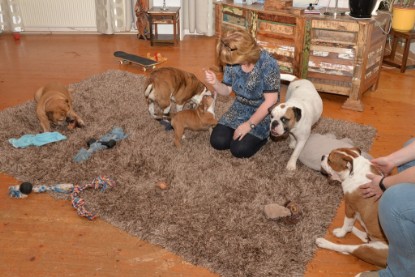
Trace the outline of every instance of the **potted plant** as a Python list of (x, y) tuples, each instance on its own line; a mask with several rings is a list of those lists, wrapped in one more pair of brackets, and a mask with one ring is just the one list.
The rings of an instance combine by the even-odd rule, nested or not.
[(392, 29), (397, 31), (406, 32), (410, 31), (414, 28), (415, 20), (415, 0), (389, 0), (385, 1), (389, 9), (392, 13)]

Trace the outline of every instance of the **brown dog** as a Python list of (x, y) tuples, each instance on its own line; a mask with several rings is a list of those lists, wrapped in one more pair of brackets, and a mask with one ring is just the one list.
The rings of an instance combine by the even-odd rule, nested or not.
[(72, 129), (78, 126), (83, 127), (85, 122), (73, 111), (72, 104), (71, 91), (66, 88), (63, 84), (57, 83), (50, 83), (45, 86), (38, 89), (35, 94), (34, 98), (37, 104), (36, 107), (36, 113), (44, 132), (49, 132), (51, 128), (50, 123), (51, 122), (55, 125), (63, 125), (66, 121), (68, 124), (68, 129)]
[(189, 129), (194, 131), (198, 131), (207, 130), (215, 126), (218, 122), (215, 116), (214, 110), (215, 102), (215, 97), (209, 95), (205, 95), (196, 109), (184, 110), (176, 113), (171, 120), (171, 124), (174, 130), (174, 143), (177, 147), (181, 147), (181, 140), (183, 136), (185, 129)]
[[(190, 102), (196, 106), (199, 104), (204, 95), (211, 95), (211, 92), (207, 90), (206, 86), (193, 74), (173, 67), (164, 67), (152, 71), (147, 82), (145, 94), (148, 104), (148, 109), (151, 116), (156, 119), (169, 118), (172, 106), (172, 102), (176, 104), (176, 112), (183, 110), (184, 105)], [(160, 109), (162, 113), (156, 112), (156, 109)]]

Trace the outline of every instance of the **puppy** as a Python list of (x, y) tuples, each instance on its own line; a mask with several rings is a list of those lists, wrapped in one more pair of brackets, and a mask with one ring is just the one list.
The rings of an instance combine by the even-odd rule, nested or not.
[[(173, 67), (164, 67), (152, 71), (147, 82), (145, 93), (145, 96), (147, 100), (149, 113), (153, 118), (158, 119), (169, 118), (172, 106), (172, 102), (176, 104), (176, 112), (183, 110), (183, 106), (188, 102), (192, 102), (193, 108), (199, 104), (204, 95), (208, 94), (211, 95), (211, 92), (207, 90), (206, 86), (193, 74)], [(161, 110), (162, 114), (155, 112), (157, 108)]]
[[(339, 148), (322, 157), (321, 168), (322, 173), (327, 175), (333, 180), (340, 181), (344, 194), (346, 208), (344, 222), (342, 227), (333, 230), (333, 234), (339, 238), (344, 237), (347, 233), (351, 232), (364, 242), (362, 244), (354, 245), (344, 245), (333, 243), (323, 238), (317, 238), (316, 243), (319, 247), (332, 250), (346, 254), (350, 254), (366, 262), (382, 267), (386, 267), (388, 251), (388, 245), (387, 240), (382, 231), (378, 218), (378, 202), (373, 198), (364, 198), (360, 195), (359, 186), (370, 181), (366, 176), (368, 173), (381, 174), (370, 162), (370, 161), (361, 155), (361, 151), (357, 148)], [(366, 232), (364, 232), (353, 226), (357, 219)]]
[(294, 150), (290, 158), (286, 167), (289, 170), (295, 170), (297, 160), (304, 146), (310, 135), (312, 126), (319, 120), (323, 110), (323, 104), (320, 96), (314, 86), (310, 81), (303, 79), (298, 79), (294, 76), (289, 74), (281, 74), (281, 80), (291, 81), (288, 87), (286, 97), (286, 102), (284, 103), (277, 104), (269, 108), (270, 116), (271, 114), (270, 133), (271, 137), (278, 137), (289, 134), (290, 140), (289, 146)]
[(214, 112), (216, 96), (204, 95), (200, 103), (196, 109), (192, 109), (184, 110), (178, 112), (172, 117), (171, 124), (174, 130), (174, 143), (176, 147), (181, 147), (181, 140), (183, 136), (185, 129), (189, 129), (195, 131), (207, 130), (210, 129), (216, 125), (218, 121), (215, 117), (215, 112)]
[(82, 127), (85, 125), (83, 121), (74, 111), (72, 105), (72, 99), (69, 91), (63, 84), (57, 83), (50, 83), (40, 88), (36, 92), (34, 98), (36, 102), (36, 113), (44, 132), (48, 132), (51, 130), (50, 121), (55, 125), (63, 125), (66, 121), (68, 124), (68, 129), (72, 129), (78, 126)]

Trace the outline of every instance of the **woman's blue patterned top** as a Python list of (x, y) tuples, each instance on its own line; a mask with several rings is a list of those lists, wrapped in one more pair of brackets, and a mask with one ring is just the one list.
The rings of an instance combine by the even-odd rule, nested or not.
[[(231, 86), (236, 96), (236, 99), (227, 112), (223, 115), (219, 121), (220, 124), (236, 129), (241, 124), (249, 120), (251, 116), (264, 101), (264, 93), (278, 93), (278, 101), (279, 103), (280, 77), (280, 73), (277, 61), (266, 51), (262, 50), (261, 54), (252, 71), (247, 73), (242, 70), (241, 65), (226, 65), (224, 71), (223, 83), (228, 86)], [(268, 114), (265, 119), (260, 122), (255, 128), (250, 131), (251, 134), (261, 139), (266, 139), (269, 135), (270, 116)]]

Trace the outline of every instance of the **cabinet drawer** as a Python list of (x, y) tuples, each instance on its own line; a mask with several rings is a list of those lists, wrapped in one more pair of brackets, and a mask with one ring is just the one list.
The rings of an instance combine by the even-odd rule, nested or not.
[(256, 38), (259, 45), (274, 55), (278, 61), (281, 71), (293, 74), (295, 65), (294, 56), (295, 58), (295, 53), (296, 21), (294, 17), (269, 14), (265, 14), (259, 13), (256, 22), (254, 26), (256, 30)]
[(225, 6), (223, 7), (222, 16), (222, 23), (228, 25), (230, 25), (229, 28), (241, 28), (246, 29), (249, 25), (248, 18), (247, 14), (249, 13), (245, 10), (244, 10), (234, 7)]
[(344, 76), (353, 76), (355, 60), (355, 50), (352, 48), (341, 48), (328, 45), (311, 45), (310, 50), (308, 66), (308, 72), (317, 72), (335, 75)]
[(352, 87), (352, 80), (355, 72), (356, 58), (356, 52), (358, 41), (358, 24), (335, 21), (312, 20), (310, 35), (310, 41), (308, 63), (308, 78), (314, 82), (319, 90), (324, 91), (329, 91), (341, 94), (348, 95)]
[(323, 20), (313, 19), (312, 22), (312, 26), (310, 26), (314, 29), (318, 29), (335, 30), (343, 32), (355, 32), (355, 33), (359, 32), (360, 28), (358, 23), (354, 21), (343, 21), (327, 20)]

